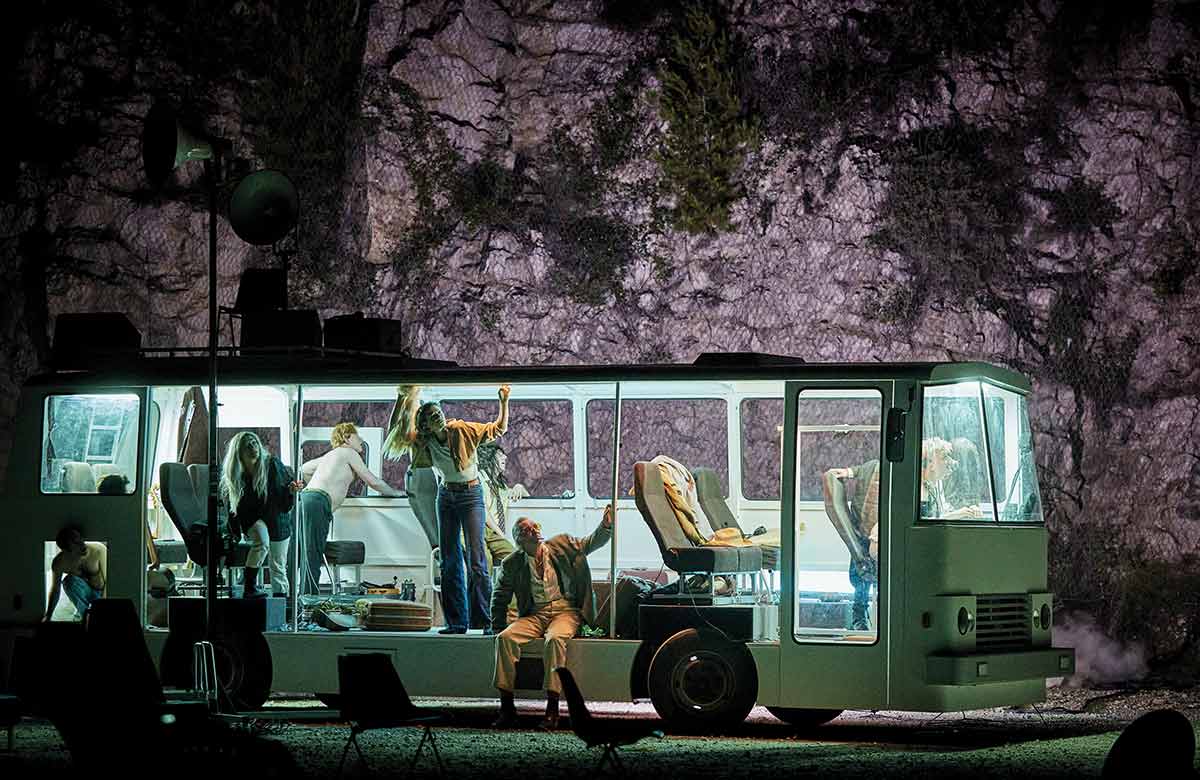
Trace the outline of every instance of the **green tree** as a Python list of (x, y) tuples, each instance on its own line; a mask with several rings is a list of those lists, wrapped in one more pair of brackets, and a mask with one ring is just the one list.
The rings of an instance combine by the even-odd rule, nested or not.
[(735, 79), (737, 56), (734, 42), (712, 6), (696, 4), (689, 7), (675, 31), (667, 38), (668, 53), (659, 70), (661, 89), (658, 102), (660, 114), (667, 124), (658, 156), (667, 190), (676, 200), (671, 216), (673, 227), (691, 233), (716, 232), (730, 229), (729, 211), (743, 193), (737, 177), (748, 150), (757, 144), (758, 131), (755, 123), (745, 115)]

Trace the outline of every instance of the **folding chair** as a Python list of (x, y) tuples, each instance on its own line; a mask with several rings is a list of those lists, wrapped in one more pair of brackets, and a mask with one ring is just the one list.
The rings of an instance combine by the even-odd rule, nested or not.
[(415, 706), (411, 701), (392, 663), (390, 655), (383, 653), (340, 655), (338, 661), (339, 688), (341, 717), (351, 723), (351, 733), (344, 750), (338, 773), (340, 778), (352, 743), (364, 768), (368, 768), (357, 738), (359, 734), (372, 729), (423, 727), (423, 736), (409, 765), (409, 773), (414, 769), (427, 740), (435, 758), (439, 777), (444, 776), (445, 768), (437, 748), (432, 726), (447, 722), (445, 717), (430, 710)]
[(592, 771), (593, 776), (600, 771), (607, 760), (611, 760), (614, 769), (622, 774), (627, 773), (618, 754), (618, 747), (631, 745), (648, 736), (663, 738), (664, 734), (654, 724), (642, 721), (609, 719), (597, 719), (588, 711), (582, 695), (569, 669), (557, 666), (554, 671), (559, 675), (564, 695), (567, 700), (571, 727), (576, 736), (582, 740), (588, 748), (603, 745), (604, 749), (599, 761)]

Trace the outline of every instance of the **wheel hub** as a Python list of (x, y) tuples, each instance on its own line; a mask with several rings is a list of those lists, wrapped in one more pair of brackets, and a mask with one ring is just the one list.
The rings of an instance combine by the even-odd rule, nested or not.
[(718, 653), (702, 650), (682, 658), (672, 670), (671, 685), (677, 701), (685, 708), (696, 713), (705, 713), (721, 710), (732, 697), (734, 690), (734, 673), (728, 662)]

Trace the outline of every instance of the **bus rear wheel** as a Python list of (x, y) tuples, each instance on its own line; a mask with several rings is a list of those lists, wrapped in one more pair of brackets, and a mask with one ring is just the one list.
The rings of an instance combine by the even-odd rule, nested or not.
[[(259, 710), (269, 697), (273, 675), (273, 664), (268, 642), (261, 633), (250, 631), (217, 636), (212, 640), (218, 681), (220, 685), (224, 706), (230, 706), (237, 711)], [(190, 687), (193, 679), (194, 639), (173, 633), (168, 635), (161, 657), (162, 678), (165, 684)]]
[(830, 709), (812, 709), (779, 707), (769, 706), (765, 708), (776, 718), (800, 730), (805, 730), (817, 727), (832, 720), (841, 714), (844, 710)]
[(757, 695), (757, 671), (752, 656), (744, 644), (728, 640), (715, 632), (686, 629), (673, 635), (662, 644), (651, 661), (648, 676), (649, 695), (656, 711), (674, 730), (708, 732), (734, 727), (743, 722), (755, 703)]

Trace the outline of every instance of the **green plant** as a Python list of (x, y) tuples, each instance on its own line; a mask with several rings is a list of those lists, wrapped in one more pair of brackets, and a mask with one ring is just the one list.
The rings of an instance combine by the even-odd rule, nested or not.
[(730, 229), (730, 208), (744, 193), (736, 177), (748, 151), (758, 143), (757, 125), (744, 114), (734, 78), (737, 56), (733, 40), (713, 7), (699, 4), (690, 6), (668, 40), (668, 54), (658, 72), (661, 86), (657, 107), (667, 126), (657, 155), (668, 192), (676, 201), (670, 217), (674, 227), (689, 233), (719, 232)]

